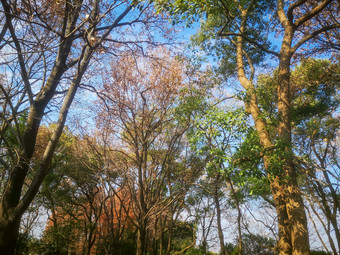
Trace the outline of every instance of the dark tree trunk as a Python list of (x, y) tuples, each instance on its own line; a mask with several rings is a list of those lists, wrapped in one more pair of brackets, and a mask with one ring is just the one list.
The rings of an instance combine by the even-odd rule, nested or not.
[(20, 223), (20, 219), (18, 219), (14, 221), (10, 221), (2, 216), (1, 214), (0, 219), (0, 254), (7, 255), (9, 255), (14, 254), (16, 246), (16, 242), (18, 237)]
[(171, 217), (169, 220), (169, 224), (168, 239), (167, 246), (166, 255), (170, 255), (171, 251), (171, 247), (173, 235), (173, 222), (174, 224), (173, 220), (174, 221)]
[(142, 226), (141, 225), (137, 232), (137, 246), (136, 255), (145, 255), (146, 253), (146, 231), (144, 227)]

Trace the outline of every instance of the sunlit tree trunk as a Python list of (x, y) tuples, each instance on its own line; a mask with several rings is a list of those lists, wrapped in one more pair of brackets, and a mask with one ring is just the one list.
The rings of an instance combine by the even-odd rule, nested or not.
[[(290, 79), (291, 69), (290, 71), (292, 53), (291, 46), (294, 35), (294, 31), (293, 27), (284, 16), (280, 18), (282, 24), (285, 29), (284, 37), (282, 43), (279, 60), (279, 70), (277, 91), (278, 97), (278, 116), (279, 120), (278, 129), (278, 150), (280, 153), (280, 165), (281, 163), (283, 168), (281, 171), (281, 185), (284, 185), (283, 193), (286, 206), (286, 216), (287, 214), (291, 241), (291, 254), (309, 254), (309, 240), (307, 224), (307, 220), (302, 197), (297, 181), (296, 170), (293, 164), (293, 155), (291, 137), (291, 120), (290, 116), (291, 110)], [(279, 4), (278, 11), (280, 17), (280, 6)]]
[[(290, 102), (290, 82), (289, 84), (290, 73), (291, 45), (294, 33), (293, 29), (284, 23), (285, 33), (279, 57), (280, 61), (279, 66), (279, 81), (277, 85), (279, 125), (277, 129), (278, 135), (278, 143), (275, 147), (275, 153), (279, 153), (279, 161), (273, 166), (270, 153), (274, 148), (273, 144), (268, 133), (266, 121), (262, 119), (262, 114), (257, 102), (256, 90), (251, 80), (246, 77), (245, 73), (243, 57), (244, 57), (243, 46), (244, 42), (242, 37), (238, 36), (236, 40), (238, 76), (241, 84), (247, 92), (248, 96), (246, 103), (246, 110), (252, 115), (261, 144), (265, 150), (269, 151), (269, 155), (264, 155), (263, 159), (269, 180), (275, 204), (278, 217), (279, 241), (278, 247), (280, 255), (296, 254), (309, 254), (309, 241), (306, 214), (305, 214), (303, 201), (297, 184), (296, 175), (292, 160), (293, 156), (291, 144)], [(244, 34), (249, 9), (242, 11), (242, 20), (239, 33)], [(283, 24), (284, 17), (281, 21)]]

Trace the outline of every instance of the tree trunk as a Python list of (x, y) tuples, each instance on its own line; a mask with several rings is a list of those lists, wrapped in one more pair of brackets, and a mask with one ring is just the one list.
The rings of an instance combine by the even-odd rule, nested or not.
[[(36, 139), (41, 120), (44, 114), (45, 109), (55, 93), (56, 89), (63, 74), (68, 69), (66, 64), (68, 56), (70, 52), (74, 38), (68, 37), (60, 44), (55, 62), (45, 85), (31, 102), (28, 117), (22, 137), (22, 144), (18, 152), (16, 165), (8, 169), (9, 177), (3, 194), (2, 194), (0, 206), (0, 254), (14, 254), (21, 218), (23, 214), (29, 206), (37, 193), (42, 182), (48, 171), (50, 162), (55, 148), (61, 134), (69, 108), (84, 72), (88, 64), (89, 58), (85, 60), (75, 76), (70, 87), (60, 112), (56, 130), (48, 144), (40, 163), (39, 169), (35, 175), (27, 191), (23, 194), (23, 188), (30, 164), (35, 148)], [(15, 42), (15, 46), (17, 51), (22, 73), (27, 72), (22, 54), (20, 43), (16, 42), (18, 41), (12, 21), (11, 9), (7, 1), (1, 0), (2, 5), (5, 11), (6, 21), (9, 27), (11, 35)], [(65, 34), (73, 32), (76, 27), (76, 22), (78, 18), (82, 0), (78, 0), (69, 8), (70, 13), (66, 12), (64, 17), (65, 25)], [(27, 87), (31, 86), (24, 74), (23, 81)], [(76, 80), (77, 84), (73, 84)]]
[(152, 240), (153, 255), (157, 255), (158, 245), (159, 240), (160, 236), (159, 234), (158, 236), (158, 224), (159, 226), (158, 221), (161, 219), (158, 217), (156, 217), (154, 224), (154, 228)]
[(280, 182), (279, 178), (268, 176), (271, 181), (271, 191), (274, 199), (278, 220), (279, 241), (277, 245), (278, 247), (279, 253), (280, 255), (287, 254), (291, 254), (292, 247), (291, 242), (290, 230), (288, 216), (286, 208), (285, 197), (284, 192), (285, 188), (281, 185), (280, 186)]
[[(333, 230), (338, 244), (338, 251), (340, 251), (340, 233), (337, 220), (337, 213), (336, 215), (337, 209), (337, 201), (336, 197), (333, 197), (334, 205), (333, 203), (334, 208), (333, 209), (334, 213), (331, 212), (331, 208), (329, 203), (327, 200), (326, 196), (327, 196), (321, 184), (317, 181), (314, 183), (312, 183), (316, 193), (319, 195), (320, 202), (322, 206), (321, 208), (328, 221), (333, 226)], [(327, 231), (326, 233), (328, 237), (331, 248), (334, 254), (338, 253), (337, 252), (332, 236), (330, 231)], [(312, 176), (316, 179), (316, 175)], [(329, 181), (326, 183), (330, 183)], [(312, 202), (311, 205), (313, 207)]]
[(159, 255), (163, 255), (163, 230), (160, 230), (159, 246)]
[(20, 223), (20, 219), (18, 219), (14, 221), (10, 221), (7, 217), (2, 214), (1, 213), (0, 220), (0, 254), (7, 255), (14, 254), (16, 246), (16, 242), (18, 237)]
[[(245, 102), (246, 110), (252, 115), (261, 144), (266, 151), (272, 152), (275, 144), (275, 155), (280, 157), (274, 165), (270, 154), (264, 155), (263, 159), (265, 168), (269, 179), (278, 217), (279, 239), (278, 249), (280, 255), (297, 254), (302, 255), (309, 254), (309, 243), (306, 214), (305, 214), (303, 201), (297, 184), (296, 175), (292, 160), (293, 156), (291, 140), (290, 104), (291, 100), (290, 95), (290, 72), (291, 46), (294, 34), (293, 28), (289, 23), (284, 13), (284, 9), (279, 5), (278, 17), (285, 30), (284, 36), (279, 57), (279, 81), (277, 85), (279, 123), (277, 129), (278, 137), (278, 141), (272, 142), (268, 132), (266, 120), (263, 119), (263, 115), (258, 105), (256, 94), (256, 89), (251, 80), (246, 77), (243, 58), (243, 36), (238, 36), (236, 41), (238, 77), (241, 84), (247, 92), (249, 98)], [(248, 15), (247, 10), (242, 10), (242, 20), (240, 28), (240, 34), (244, 33)]]
[(173, 222), (174, 224), (172, 217), (169, 218), (168, 239), (167, 246), (166, 255), (170, 255), (171, 251), (171, 247), (173, 235)]
[(145, 255), (146, 245), (146, 232), (143, 226), (141, 226), (138, 228), (137, 235), (137, 246), (136, 255)]
[(242, 253), (243, 248), (242, 245), (242, 230), (241, 226), (242, 214), (240, 206), (239, 198), (238, 200), (237, 194), (231, 179), (229, 175), (227, 176), (227, 180), (229, 184), (231, 189), (232, 195), (234, 199), (237, 210), (237, 219), (238, 237), (238, 254), (241, 255)]
[(218, 233), (220, 244), (220, 253), (221, 255), (225, 255), (226, 253), (224, 242), (224, 238), (222, 226), (221, 221), (221, 214), (220, 203), (218, 194), (219, 190), (220, 177), (220, 173), (218, 173), (216, 177), (214, 195), (215, 204), (216, 208), (216, 213), (217, 225)]
[[(291, 139), (291, 132), (290, 105), (291, 103), (290, 86), (291, 44), (293, 39), (294, 31), (290, 26), (284, 24), (285, 32), (280, 53), (278, 90), (277, 88), (278, 98), (278, 116), (279, 120), (278, 129), (278, 150), (280, 153), (280, 164), (282, 164), (282, 169), (279, 174), (280, 174), (282, 184), (284, 187), (283, 193), (285, 201), (292, 248), (291, 254), (309, 254), (309, 240), (306, 213), (305, 215), (303, 200), (297, 183), (296, 172), (293, 163), (293, 155)], [(289, 233), (287, 237), (289, 239)]]

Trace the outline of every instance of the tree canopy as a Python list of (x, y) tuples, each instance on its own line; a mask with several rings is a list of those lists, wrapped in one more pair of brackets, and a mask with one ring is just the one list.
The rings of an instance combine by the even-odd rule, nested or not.
[[(339, 155), (340, 17), (338, 0), (273, 0), (269, 1), (239, 0), (137, 0), (108, 1), (104, 0), (63, 0), (53, 1), (1, 0), (0, 25), (0, 254), (167, 254), (258, 254), (262, 253), (286, 255), (335, 254), (340, 252)], [(182, 41), (190, 26), (199, 28), (187, 43)]]

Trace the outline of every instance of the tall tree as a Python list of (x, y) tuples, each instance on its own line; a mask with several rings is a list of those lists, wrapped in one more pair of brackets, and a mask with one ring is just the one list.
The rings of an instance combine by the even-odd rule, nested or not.
[[(305, 59), (298, 65), (294, 69), (291, 73), (291, 92), (292, 96), (291, 109), (292, 130), (294, 149), (294, 164), (298, 166), (300, 175), (300, 185), (308, 204), (314, 204), (315, 199), (320, 202), (317, 207), (322, 209), (326, 217), (330, 221), (328, 226), (334, 229), (335, 236), (338, 236), (338, 228), (336, 223), (335, 214), (339, 209), (336, 194), (336, 189), (339, 182), (337, 178), (336, 173), (338, 168), (337, 161), (334, 157), (339, 151), (335, 148), (337, 136), (336, 133), (339, 127), (339, 122), (336, 115), (339, 105), (339, 100), (336, 95), (339, 85), (338, 77), (339, 73), (339, 64), (334, 64), (327, 60)], [(257, 83), (257, 92), (259, 105), (264, 111), (265, 117), (273, 122), (277, 119), (276, 112), (269, 109), (275, 109), (274, 105), (277, 103), (276, 90), (276, 84), (278, 76), (278, 70), (275, 70), (273, 75), (259, 75)], [(333, 241), (329, 233), (330, 229), (325, 228), (331, 248), (334, 253), (338, 253)], [(311, 208), (315, 212), (315, 205)], [(315, 221), (312, 217), (310, 221)], [(317, 227), (316, 231), (321, 231)]]
[[(200, 43), (210, 41), (206, 45), (210, 50), (215, 49), (223, 61), (222, 71), (236, 71), (238, 79), (244, 90), (244, 101), (246, 109), (252, 116), (263, 150), (263, 161), (266, 169), (277, 211), (279, 234), (279, 248), (280, 254), (309, 254), (309, 242), (306, 216), (302, 198), (297, 181), (297, 170), (293, 162), (291, 122), (291, 95), (290, 78), (292, 61), (311, 54), (325, 53), (337, 59), (339, 47), (338, 35), (339, 23), (339, 5), (335, 0), (313, 1), (304, 0), (290, 1), (224, 1), (172, 1), (164, 6), (174, 14), (180, 13), (185, 18), (195, 13), (206, 14), (206, 18), (202, 23), (202, 30), (197, 39)], [(278, 76), (276, 84), (276, 95), (278, 99), (275, 111), (277, 111), (277, 121), (274, 128), (275, 133), (269, 132), (273, 124), (263, 117), (263, 109), (259, 106), (255, 83), (255, 67), (261, 63), (269, 55), (277, 60), (278, 66)], [(271, 46), (270, 42), (276, 35), (279, 39), (277, 52), (275, 45)], [(216, 40), (209, 41), (212, 38)]]
[(241, 186), (241, 182), (245, 180), (241, 176), (245, 176), (245, 171), (234, 168), (233, 155), (245, 138), (248, 128), (246, 121), (247, 117), (245, 113), (242, 109), (232, 110), (227, 108), (225, 112), (214, 105), (211, 105), (195, 124), (195, 131), (190, 139), (196, 151), (200, 154), (206, 154), (206, 167), (207, 175), (210, 180), (205, 185), (206, 189), (210, 189), (215, 202), (218, 234), (220, 241), (220, 253), (225, 254), (224, 238), (222, 229), (221, 220), (220, 198), (221, 190), (228, 187), (230, 191), (230, 200), (237, 210), (237, 224), (239, 244), (238, 249), (238, 254), (242, 254), (242, 243), (241, 239), (242, 235), (241, 226), (242, 215), (241, 208), (241, 198), (240, 193), (236, 190), (235, 186)]
[[(127, 55), (112, 63), (110, 75), (105, 82), (104, 90), (100, 94), (105, 103), (98, 118), (98, 125), (110, 133), (107, 142), (114, 152), (112, 160), (112, 167), (119, 175), (128, 187), (131, 199), (133, 203), (134, 220), (137, 230), (137, 255), (143, 255), (147, 253), (148, 238), (148, 232), (152, 225), (155, 218), (165, 212), (170, 204), (181, 198), (186, 186), (180, 187), (168, 197), (166, 183), (168, 177), (174, 169), (181, 164), (181, 141), (187, 126), (175, 121), (173, 113), (177, 98), (183, 93), (184, 83), (184, 70), (182, 64), (171, 56), (166, 49), (153, 51), (150, 58), (140, 58)], [(186, 181), (190, 182), (190, 172)]]
[[(1, 127), (0, 131), (1, 155), (1, 172), (3, 179), (0, 207), (0, 254), (13, 254), (17, 237), (21, 217), (36, 195), (42, 182), (48, 171), (55, 148), (63, 129), (69, 109), (91, 60), (110, 50), (112, 54), (116, 55), (139, 44), (145, 45), (152, 40), (154, 33), (150, 32), (135, 37), (137, 31), (141, 31), (157, 19), (157, 15), (152, 10), (152, 1), (107, 1), (97, 0), (29, 1), (1, 0), (2, 8), (0, 12), (2, 27), (0, 34), (1, 52), (1, 66), (2, 78), (0, 87), (1, 93)], [(39, 125), (50, 118), (56, 122), (56, 128), (40, 160), (36, 164), (38, 168), (33, 174), (33, 180), (27, 184), (27, 177), (32, 168), (32, 156), (34, 152)], [(9, 140), (8, 132), (12, 133), (14, 141)], [(24, 118), (23, 125), (19, 125), (19, 118)], [(28, 189), (24, 188), (26, 182)]]
[[(58, 254), (63, 254), (69, 252), (75, 252), (80, 254), (107, 253), (118, 253), (125, 240), (121, 237), (134, 230), (131, 223), (133, 216), (131, 210), (131, 202), (126, 189), (112, 185), (117, 175), (110, 171), (105, 147), (100, 142), (100, 134), (93, 137), (87, 136), (82, 139), (71, 134), (63, 136), (59, 144), (59, 149), (53, 159), (50, 171), (45, 180), (38, 195), (44, 200), (43, 206), (50, 212), (43, 240), (45, 250)], [(44, 140), (48, 140), (48, 135)]]
[[(295, 162), (306, 174), (304, 179), (306, 182), (304, 186), (304, 195), (310, 206), (309, 214), (315, 215), (322, 226), (322, 228), (326, 235), (333, 253), (338, 253), (340, 249), (340, 234), (336, 216), (340, 213), (340, 205), (337, 191), (340, 185), (338, 160), (339, 156), (339, 148), (336, 143), (339, 138), (339, 133), (340, 122), (336, 112), (338, 111), (340, 102), (336, 94), (340, 86), (339, 78), (340, 70), (339, 65), (326, 60), (322, 60), (306, 59), (292, 73), (292, 78), (293, 102), (292, 106), (293, 112), (292, 116), (293, 140), (296, 153)], [(323, 214), (326, 220), (322, 221), (320, 215)], [(315, 228), (316, 232), (321, 232), (319, 228)], [(312, 223), (316, 227), (313, 218), (311, 218)], [(335, 235), (330, 235), (332, 231)], [(321, 209), (320, 214), (317, 211)]]

